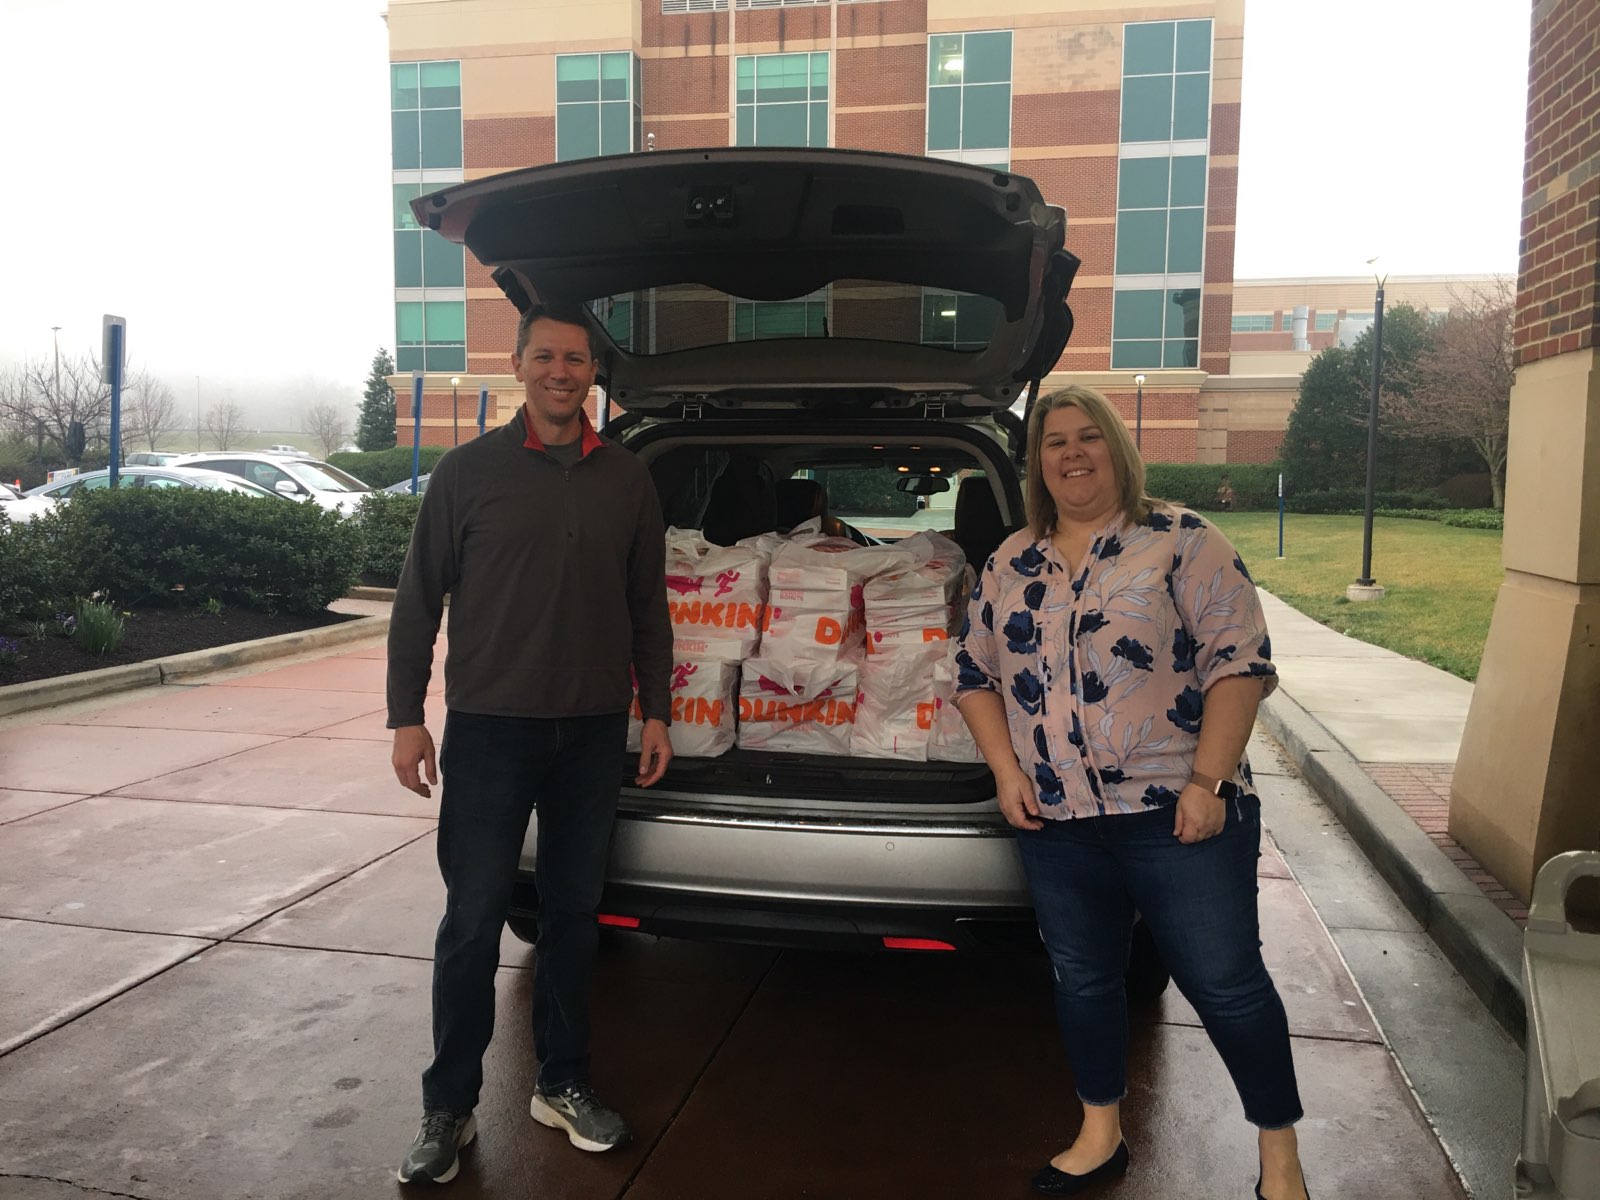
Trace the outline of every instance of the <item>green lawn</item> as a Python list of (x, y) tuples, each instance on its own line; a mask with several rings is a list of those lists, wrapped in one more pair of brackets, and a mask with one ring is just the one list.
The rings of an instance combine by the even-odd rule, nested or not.
[(1288, 515), (1285, 519), (1285, 559), (1277, 559), (1277, 513), (1204, 513), (1226, 534), (1259, 584), (1301, 612), (1338, 631), (1431, 664), (1471, 681), (1476, 678), (1501, 577), (1501, 532), (1452, 528), (1428, 521), (1376, 518), (1373, 535), (1373, 576), (1388, 592), (1381, 601), (1350, 603), (1344, 589), (1361, 573), (1362, 521), (1360, 516)]

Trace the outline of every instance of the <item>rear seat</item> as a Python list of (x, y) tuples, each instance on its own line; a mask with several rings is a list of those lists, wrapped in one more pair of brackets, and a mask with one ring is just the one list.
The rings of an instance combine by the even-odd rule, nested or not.
[(1001, 516), (990, 481), (981, 477), (967, 477), (960, 482), (955, 509), (953, 540), (958, 544), (975, 571), (981, 572), (990, 557), (1010, 532)]

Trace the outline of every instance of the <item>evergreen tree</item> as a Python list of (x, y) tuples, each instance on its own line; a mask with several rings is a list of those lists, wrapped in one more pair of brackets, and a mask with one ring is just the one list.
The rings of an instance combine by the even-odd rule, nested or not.
[(396, 395), (385, 379), (396, 370), (388, 350), (380, 348), (373, 358), (359, 413), (356, 441), (362, 451), (375, 451), (387, 449), (396, 445)]

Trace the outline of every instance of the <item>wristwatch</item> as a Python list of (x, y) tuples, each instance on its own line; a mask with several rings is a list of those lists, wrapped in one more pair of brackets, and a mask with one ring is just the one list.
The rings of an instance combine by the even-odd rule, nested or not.
[(1241, 789), (1232, 780), (1220, 780), (1196, 771), (1191, 773), (1190, 783), (1197, 784), (1213, 794), (1225, 800), (1235, 800), (1241, 793)]

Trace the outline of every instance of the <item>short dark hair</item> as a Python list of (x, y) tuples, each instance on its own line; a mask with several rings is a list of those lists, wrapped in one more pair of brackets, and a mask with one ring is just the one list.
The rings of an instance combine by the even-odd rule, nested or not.
[(577, 304), (535, 304), (522, 314), (517, 327), (515, 351), (519, 358), (524, 351), (532, 324), (539, 320), (549, 320), (582, 328), (586, 334), (591, 356), (598, 360), (601, 356), (601, 343), (597, 332), (592, 323), (587, 319), (584, 307)]

